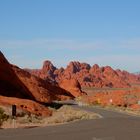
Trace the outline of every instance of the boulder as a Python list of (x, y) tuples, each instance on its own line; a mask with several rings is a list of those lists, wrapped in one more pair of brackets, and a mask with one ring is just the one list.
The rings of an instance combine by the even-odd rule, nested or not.
[(66, 90), (71, 93), (74, 97), (78, 97), (87, 94), (85, 93), (81, 90), (81, 87), (78, 81), (74, 79), (65, 79), (63, 80), (59, 83), (59, 85), (60, 87)]

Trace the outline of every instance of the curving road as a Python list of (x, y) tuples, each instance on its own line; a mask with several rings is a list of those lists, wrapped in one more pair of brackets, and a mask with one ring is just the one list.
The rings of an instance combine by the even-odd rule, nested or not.
[[(128, 115), (106, 110), (94, 108), (84, 107), (80, 107), (83, 109), (101, 114), (104, 117), (101, 119), (91, 120), (87, 120), (61, 125), (44, 127), (40, 128), (39, 127), (27, 129), (14, 129), (0, 130), (0, 140), (140, 140), (140, 118), (138, 117), (130, 116)], [(79, 106), (75, 105), (73, 106), (77, 107)]]

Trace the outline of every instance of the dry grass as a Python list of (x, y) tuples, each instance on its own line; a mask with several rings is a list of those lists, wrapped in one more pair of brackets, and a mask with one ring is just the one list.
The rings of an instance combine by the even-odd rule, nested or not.
[(45, 124), (50, 124), (65, 123), (75, 121), (80, 120), (95, 119), (100, 118), (100, 115), (99, 115), (95, 113), (85, 111), (78, 109), (73, 108), (69, 106), (66, 106), (66, 105), (62, 107), (58, 110), (54, 112), (53, 116), (49, 118), (45, 118), (44, 120)]
[[(36, 116), (34, 115), (30, 115), (30, 116), (26, 114), (25, 114), (21, 117), (22, 116), (18, 117), (17, 116), (16, 123), (16, 127), (23, 127), (40, 126), (47, 126), (51, 125), (62, 124), (75, 121), (81, 120), (96, 119), (101, 118), (101, 116), (95, 113), (89, 112), (74, 108), (70, 106), (65, 105), (63, 106), (59, 109), (58, 110), (52, 109), (53, 111), (53, 115), (50, 117), (44, 117), (46, 118)], [(8, 120), (4, 122), (2, 128), (11, 128), (13, 127), (13, 123), (12, 119), (9, 118)]]

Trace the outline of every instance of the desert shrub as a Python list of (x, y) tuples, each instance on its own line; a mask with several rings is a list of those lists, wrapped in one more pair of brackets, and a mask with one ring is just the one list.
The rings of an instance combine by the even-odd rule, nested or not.
[(24, 117), (27, 113), (23, 111), (21, 111), (17, 113), (16, 117)]
[(41, 123), (43, 118), (42, 116), (38, 116), (33, 114), (28, 113), (23, 116), (21, 117), (18, 117), (18, 122), (22, 124), (24, 124), (29, 123), (27, 124), (32, 123)]
[(9, 117), (6, 113), (5, 115), (5, 111), (1, 108), (0, 109), (0, 127), (2, 125), (5, 120), (6, 122)]
[(95, 100), (92, 104), (95, 105), (101, 105), (101, 103), (100, 99)]

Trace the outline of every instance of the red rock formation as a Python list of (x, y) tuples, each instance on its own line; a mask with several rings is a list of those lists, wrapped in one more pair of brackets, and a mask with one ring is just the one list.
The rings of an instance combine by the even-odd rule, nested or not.
[(140, 111), (140, 105), (138, 104), (134, 104), (130, 106), (130, 110), (131, 109), (135, 111)]
[(59, 85), (60, 87), (70, 92), (74, 97), (78, 97), (87, 94), (83, 92), (82, 93), (81, 87), (78, 81), (74, 79), (65, 79), (63, 80), (59, 83)]
[[(9, 63), (1, 52), (0, 53), (0, 95), (2, 95), (0, 99), (1, 104), (2, 103), (9, 104), (17, 104), (20, 108), (22, 103), (23, 109), (24, 109), (31, 112), (31, 113), (38, 113), (45, 114), (50, 113), (48, 114), (49, 116), (51, 111), (49, 111), (49, 110), (38, 103), (35, 102), (49, 103), (53, 101), (54, 100), (61, 100), (70, 99), (74, 98), (72, 94), (65, 90), (61, 88), (39, 78), (33, 75), (28, 72), (21, 69), (15, 66), (9, 64)], [(44, 112), (41, 113), (41, 112), (44, 108)], [(12, 98), (12, 97), (16, 97), (17, 98)], [(5, 95), (5, 99), (4, 97)], [(33, 107), (33, 111), (32, 109)]]
[(39, 69), (32, 70), (28, 69), (25, 70), (33, 74), (33, 75), (37, 75), (36, 76), (48, 81), (53, 82), (55, 82), (54, 78), (55, 80), (55, 76), (54, 71), (57, 70), (55, 66), (54, 68), (54, 65), (50, 62), (52, 61), (45, 60), (47, 61), (44, 61), (42, 69), (39, 70)]
[(41, 116), (50, 116), (52, 113), (52, 111), (51, 111), (46, 107), (34, 101), (26, 99), (21, 99), (13, 97), (10, 97), (0, 96), (0, 104), (3, 105), (10, 105), (10, 106), (14, 104), (15, 106), (16, 104), (17, 108), (21, 109), (28, 112)]
[(50, 102), (54, 100), (59, 100), (70, 99), (74, 97), (70, 94), (70, 93), (63, 89), (55, 85), (52, 85), (52, 84), (37, 77), (19, 68), (15, 66), (12, 67), (18, 77), (26, 86), (32, 95), (35, 99), (36, 101), (43, 102)]
[(104, 106), (109, 105), (119, 106), (128, 107), (134, 104), (137, 104), (139, 99), (140, 99), (138, 94), (136, 92), (136, 94), (132, 91), (119, 90), (115, 91), (106, 91), (98, 93), (95, 94), (88, 97), (86, 98), (88, 98), (88, 102), (94, 104), (99, 104)]
[(138, 86), (136, 87), (135, 87), (123, 90), (121, 89), (120, 91), (119, 89), (115, 90), (104, 89), (104, 90), (93, 91), (93, 93), (88, 93), (90, 94), (89, 96), (85, 96), (81, 97), (81, 101), (84, 103), (88, 104), (97, 105), (97, 104), (100, 105), (104, 106), (111, 105), (121, 107), (128, 107), (132, 109), (133, 110), (140, 110), (140, 104), (139, 106), (140, 96), (140, 87)]
[(121, 78), (122, 79), (127, 82), (131, 84), (140, 84), (140, 76), (138, 75), (133, 74), (126, 71), (116, 70), (116, 71)]
[(137, 76), (124, 71), (116, 70), (118, 71), (113, 70), (112, 68), (108, 66), (104, 67), (99, 67), (96, 63), (92, 68), (89, 64), (85, 63), (75, 62), (70, 62), (68, 66), (64, 69), (65, 68), (58, 69), (55, 67), (53, 65), (50, 61), (46, 61), (46, 63), (44, 64), (42, 69), (38, 70), (29, 70), (30, 72), (39, 77), (44, 79), (48, 79), (53, 83), (58, 83), (64, 79), (74, 79), (78, 80), (81, 86), (84, 87), (106, 87), (125, 88), (130, 87), (130, 84), (135, 83), (140, 83), (140, 78)]
[(128, 87), (130, 86), (127, 81), (125, 81), (119, 76), (117, 72), (110, 67), (108, 66), (104, 67), (102, 67), (102, 77), (101, 77), (103, 81), (105, 81), (107, 86), (110, 87), (115, 87), (119, 88)]
[(3, 54), (0, 51), (0, 95), (2, 95), (10, 97), (14, 97), (23, 98), (34, 99), (34, 98), (28, 89), (19, 79), (13, 70), (8, 62), (5, 58)]

